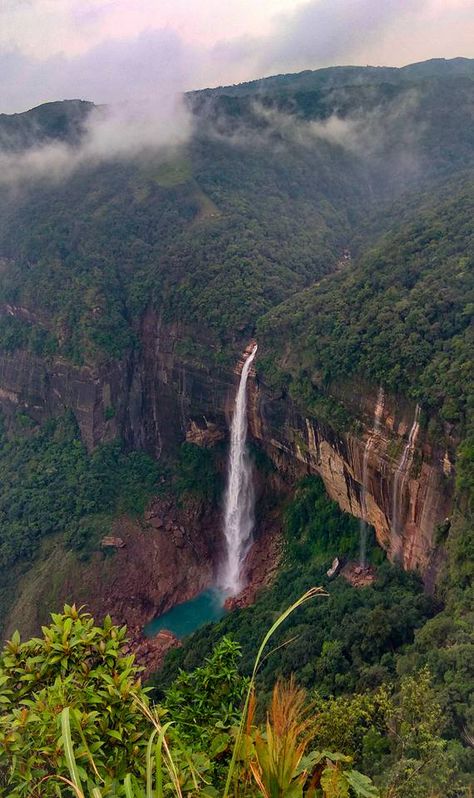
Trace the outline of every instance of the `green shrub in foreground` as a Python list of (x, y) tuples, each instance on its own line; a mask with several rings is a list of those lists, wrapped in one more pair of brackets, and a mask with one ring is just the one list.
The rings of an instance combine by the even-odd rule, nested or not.
[[(61, 711), (68, 706), (80, 732), (80, 744), (76, 751), (79, 770), (89, 766), (89, 752), (93, 755), (99, 775), (104, 778), (112, 774), (121, 778), (140, 757), (148, 742), (148, 728), (142, 712), (131, 696), (138, 696), (144, 706), (148, 705), (147, 693), (141, 686), (138, 670), (133, 663), (133, 656), (122, 656), (126, 629), (115, 627), (107, 616), (101, 626), (96, 626), (88, 614), (78, 612), (74, 606), (66, 606), (63, 615), (53, 613), (51, 626), (43, 627), (43, 636), (21, 643), (17, 632), (7, 644), (0, 661), (0, 767), (10, 775), (6, 794), (12, 798), (31, 795), (32, 786), (51, 774), (67, 772), (67, 763), (60, 739)], [(54, 795), (53, 786), (43, 785), (40, 795)]]
[[(25, 796), (69, 796), (99, 798), (161, 798), (164, 794), (213, 796), (235, 794), (251, 797), (259, 794), (295, 797), (306, 795), (349, 795), (349, 786), (356, 796), (374, 798), (378, 795), (370, 780), (351, 769), (351, 758), (328, 752), (305, 753), (309, 743), (302, 691), (292, 686), (277, 685), (265, 734), (253, 722), (255, 675), (264, 650), (274, 631), (301, 604), (323, 592), (314, 588), (278, 617), (260, 645), (251, 680), (244, 680), (236, 674), (237, 646), (224, 640), (211, 659), (193, 675), (181, 674), (168, 696), (169, 708), (151, 707), (131, 657), (120, 656), (126, 633), (106, 618), (102, 627), (95, 626), (90, 616), (66, 605), (64, 615), (52, 615), (52, 625), (43, 628), (43, 637), (21, 643), (17, 634), (7, 645), (0, 663), (0, 702), (4, 708), (0, 717), (0, 795), (18, 798)], [(211, 759), (223, 763), (221, 768), (212, 766)], [(217, 719), (227, 706), (228, 717)]]
[(270, 639), (285, 620), (311, 598), (325, 595), (321, 589), (312, 589), (278, 616), (259, 647), (250, 679), (238, 675), (239, 646), (224, 638), (209, 658), (192, 673), (182, 672), (168, 691), (163, 705), (152, 706), (132, 656), (122, 656), (126, 630), (115, 627), (107, 616), (102, 626), (95, 626), (89, 615), (66, 605), (63, 615), (52, 615), (52, 625), (43, 628), (43, 637), (22, 643), (15, 634), (0, 658), (0, 797), (19, 798), (26, 796), (72, 798), (164, 798), (168, 796), (263, 798), (378, 798), (379, 792), (370, 779), (352, 767), (354, 760), (373, 772), (385, 798), (460, 798), (469, 794), (467, 785), (457, 778), (452, 756), (440, 734), (443, 718), (427, 668), (402, 680), (398, 692), (388, 685), (371, 694), (308, 702), (306, 694), (292, 679), (275, 683), (265, 725), (260, 724), (255, 708), (255, 678)]

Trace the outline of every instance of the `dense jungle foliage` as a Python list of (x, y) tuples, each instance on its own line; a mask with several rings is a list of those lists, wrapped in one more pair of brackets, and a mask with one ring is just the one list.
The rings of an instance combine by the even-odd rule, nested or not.
[(162, 473), (155, 461), (143, 452), (125, 452), (119, 440), (104, 443), (90, 455), (81, 439), (72, 412), (35, 428), (27, 415), (18, 415), (16, 436), (7, 436), (2, 424), (0, 428), (0, 470), (2, 477), (0, 487), (0, 627), (2, 631), (16, 592), (16, 580), (38, 555), (42, 540), (59, 533), (67, 549), (72, 549), (78, 558), (87, 558), (99, 544), (101, 538), (109, 533), (114, 517), (122, 513), (137, 515), (142, 513), (149, 498), (159, 490), (158, 480)]
[(271, 312), (259, 322), (258, 332), (278, 364), (278, 353), (285, 352), (285, 372), (279, 378), (289, 383), (291, 395), (308, 409), (322, 390), (340, 377), (361, 374), (372, 384), (382, 385), (391, 392), (413, 397), (430, 413), (436, 412), (443, 420), (464, 426), (474, 391), (474, 372), (472, 358), (474, 343), (472, 322), (474, 307), (474, 237), (472, 223), (474, 208), (474, 184), (470, 176), (439, 187), (438, 192), (418, 198), (416, 206), (402, 209), (397, 205), (392, 209), (390, 231), (381, 237), (346, 270), (297, 295)]
[[(262, 144), (244, 151), (225, 140), (212, 142), (198, 138), (168, 166), (157, 157), (140, 163), (115, 162), (76, 172), (64, 183), (16, 189), (12, 198), (7, 190), (1, 197), (0, 254), (4, 260), (0, 302), (34, 309), (34, 323), (45, 330), (44, 354), (52, 350), (51, 336), (59, 352), (77, 363), (119, 356), (136, 341), (138, 317), (149, 304), (163, 310), (165, 319), (198, 323), (213, 341), (221, 344), (252, 330), (255, 319), (297, 289), (330, 270), (349, 234), (350, 206), (357, 207), (363, 199), (359, 180), (351, 178), (355, 169), (343, 152), (286, 151), (279, 160)], [(11, 326), (7, 349), (23, 346), (32, 323), (7, 316), (3, 324)], [(322, 175), (316, 184), (311, 176), (316, 171)], [(351, 199), (340, 202), (339, 193)], [(30, 345), (38, 349), (36, 338)]]
[[(203, 663), (190, 674), (180, 673), (159, 704), (154, 704), (142, 686), (132, 657), (121, 653), (127, 629), (115, 627), (107, 616), (100, 627), (88, 615), (66, 605), (63, 615), (53, 613), (51, 625), (43, 627), (42, 637), (21, 643), (17, 634), (7, 643), (0, 660), (0, 795), (10, 798), (35, 795), (48, 796), (160, 798), (164, 795), (221, 795), (335, 798), (409, 798), (466, 795), (467, 784), (456, 770), (456, 753), (441, 736), (442, 716), (427, 669), (402, 679), (397, 690), (387, 685), (370, 694), (328, 700), (310, 695), (290, 681), (275, 683), (266, 722), (258, 720), (264, 704), (255, 702), (254, 679), (245, 679), (238, 673), (239, 646), (225, 637)], [(354, 766), (361, 762), (374, 772), (374, 782)], [(261, 649), (254, 659), (256, 669), (263, 653)], [(312, 601), (324, 598), (313, 590)], [(284, 619), (282, 615), (274, 624), (270, 632)]]
[[(193, 115), (193, 137), (179, 152), (83, 166), (61, 181), (36, 178), (5, 187), (0, 196), (0, 303), (27, 308), (30, 315), (6, 316), (4, 331), (7, 351), (26, 344), (48, 356), (59, 351), (75, 363), (119, 356), (139, 340), (139, 318), (145, 306), (154, 305), (169, 319), (197, 323), (204, 341), (210, 338), (221, 348), (252, 333), (258, 318), (287, 298), (330, 272), (371, 214), (401, 192), (416, 192), (437, 178), (472, 167), (473, 139), (469, 99), (472, 88), (472, 61), (460, 60), (404, 70), (323, 70), (232, 88), (194, 94), (187, 100)], [(90, 106), (75, 102), (52, 103), (11, 119), (0, 116), (0, 132), (9, 143), (17, 136), (16, 149), (29, 145), (34, 130), (39, 142), (61, 140), (76, 145)]]
[(0, 568), (9, 568), (18, 559), (33, 557), (43, 536), (63, 532), (68, 544), (80, 551), (97, 543), (97, 527), (107, 531), (107, 519), (120, 512), (135, 514), (143, 513), (147, 501), (156, 489), (158, 474), (157, 464), (143, 452), (124, 453), (119, 441), (101, 445), (90, 455), (79, 438), (76, 423), (71, 414), (61, 419), (50, 421), (37, 431), (25, 431), (14, 440), (9, 440), (3, 433), (0, 439), (0, 466), (2, 477), (0, 512), (2, 535), (0, 546)]

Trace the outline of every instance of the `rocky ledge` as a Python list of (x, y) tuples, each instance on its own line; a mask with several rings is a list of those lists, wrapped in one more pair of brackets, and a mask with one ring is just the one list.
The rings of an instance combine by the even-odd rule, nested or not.
[(270, 584), (276, 576), (281, 560), (283, 552), (283, 537), (278, 518), (274, 516), (269, 522), (268, 526), (256, 540), (247, 556), (244, 568), (246, 587), (236, 596), (228, 598), (225, 603), (225, 608), (229, 610), (246, 607), (253, 604), (259, 591)]
[(357, 562), (349, 562), (341, 569), (341, 574), (354, 588), (360, 588), (368, 586), (374, 583), (376, 579), (376, 572), (374, 566), (363, 566)]
[(140, 626), (133, 629), (129, 629), (129, 641), (124, 651), (125, 654), (134, 653), (136, 664), (142, 668), (142, 678), (145, 680), (161, 668), (167, 653), (173, 648), (180, 647), (182, 642), (171, 632), (166, 630), (160, 631), (156, 636), (149, 638), (144, 636)]

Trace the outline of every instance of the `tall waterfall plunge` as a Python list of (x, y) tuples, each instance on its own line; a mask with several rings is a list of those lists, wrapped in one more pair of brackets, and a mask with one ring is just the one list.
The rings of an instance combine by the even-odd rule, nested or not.
[(247, 396), (246, 389), (249, 372), (257, 350), (256, 344), (244, 364), (236, 397), (231, 429), (231, 437), (228, 467), (228, 480), (225, 498), (225, 510), (224, 529), (226, 544), (226, 559), (223, 565), (220, 581), (221, 588), (228, 596), (236, 595), (242, 588), (241, 572), (244, 560), (249, 548), (254, 522), (254, 493), (252, 479), (252, 471), (248, 456), (246, 444), (247, 430)]
[(363, 457), (362, 480), (361, 505), (362, 517), (360, 523), (360, 566), (366, 567), (366, 559), (367, 537), (368, 527), (367, 523), (368, 517), (367, 502), (368, 480), (368, 470), (369, 456), (372, 448), (376, 440), (380, 434), (385, 398), (383, 389), (380, 387), (375, 408), (373, 430), (367, 440)]

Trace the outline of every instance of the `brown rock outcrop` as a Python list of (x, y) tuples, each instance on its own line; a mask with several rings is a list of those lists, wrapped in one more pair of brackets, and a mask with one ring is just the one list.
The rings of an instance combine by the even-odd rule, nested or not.
[(225, 438), (225, 434), (224, 430), (214, 423), (209, 422), (203, 417), (201, 421), (191, 420), (188, 428), (186, 431), (186, 441), (203, 447), (211, 447)]
[(173, 648), (179, 647), (182, 645), (180, 641), (172, 632), (165, 630), (160, 631), (156, 636), (148, 638), (143, 635), (140, 627), (133, 629), (129, 629), (129, 642), (125, 648), (125, 653), (134, 653), (136, 664), (143, 668), (142, 674), (142, 678), (146, 680), (149, 676), (159, 670), (163, 664), (166, 654)]
[(373, 584), (376, 579), (376, 572), (374, 568), (370, 566), (366, 567), (361, 566), (358, 562), (350, 562), (343, 567), (341, 574), (351, 585), (357, 588), (361, 588)]
[(102, 548), (109, 548), (107, 547), (116, 548), (122, 548), (126, 545), (122, 538), (111, 536), (106, 536), (101, 540), (100, 544)]
[[(137, 640), (137, 630), (154, 617), (166, 611), (178, 603), (192, 598), (214, 582), (219, 551), (220, 517), (196, 501), (178, 509), (172, 499), (155, 498), (151, 511), (163, 519), (164, 526), (157, 529), (147, 522), (121, 518), (116, 521), (112, 532), (126, 544), (121, 548), (109, 548), (96, 552), (85, 562), (77, 561), (72, 552), (65, 552), (59, 542), (43, 561), (40, 557), (38, 564), (39, 574), (26, 575), (24, 589), (21, 580), (18, 591), (19, 599), (11, 611), (6, 637), (18, 628), (24, 636), (36, 634), (43, 623), (47, 622), (49, 611), (60, 611), (65, 602), (86, 607), (98, 622), (108, 613), (117, 624), (126, 624)], [(33, 583), (36, 591), (33, 601), (28, 587)], [(53, 585), (50, 578), (50, 573), (56, 574)]]
[[(337, 433), (316, 418), (303, 415), (287, 397), (271, 397), (262, 385), (255, 385), (253, 403), (257, 411), (250, 417), (253, 436), (259, 440), (280, 470), (287, 473), (290, 480), (305, 472), (317, 473), (322, 477), (329, 496), (337, 501), (342, 510), (366, 521), (375, 528), (378, 541), (391, 557), (399, 550), (404, 567), (428, 573), (435, 558), (436, 527), (450, 514), (453, 494), (453, 474), (446, 475), (446, 450), (433, 445), (425, 432), (421, 429), (398, 495), (394, 495), (395, 478), (415, 413), (414, 405), (406, 404), (400, 406), (393, 397), (385, 397), (379, 432), (374, 436), (376, 393), (360, 395), (358, 403), (353, 397), (351, 410), (356, 413), (362, 429), (356, 436), (353, 432)], [(397, 501), (398, 530), (394, 530), (394, 501)], [(363, 507), (362, 490), (365, 479), (365, 499)], [(254, 425), (256, 415), (260, 420)], [(455, 449), (454, 439), (450, 448)], [(364, 451), (366, 460), (364, 474)]]

